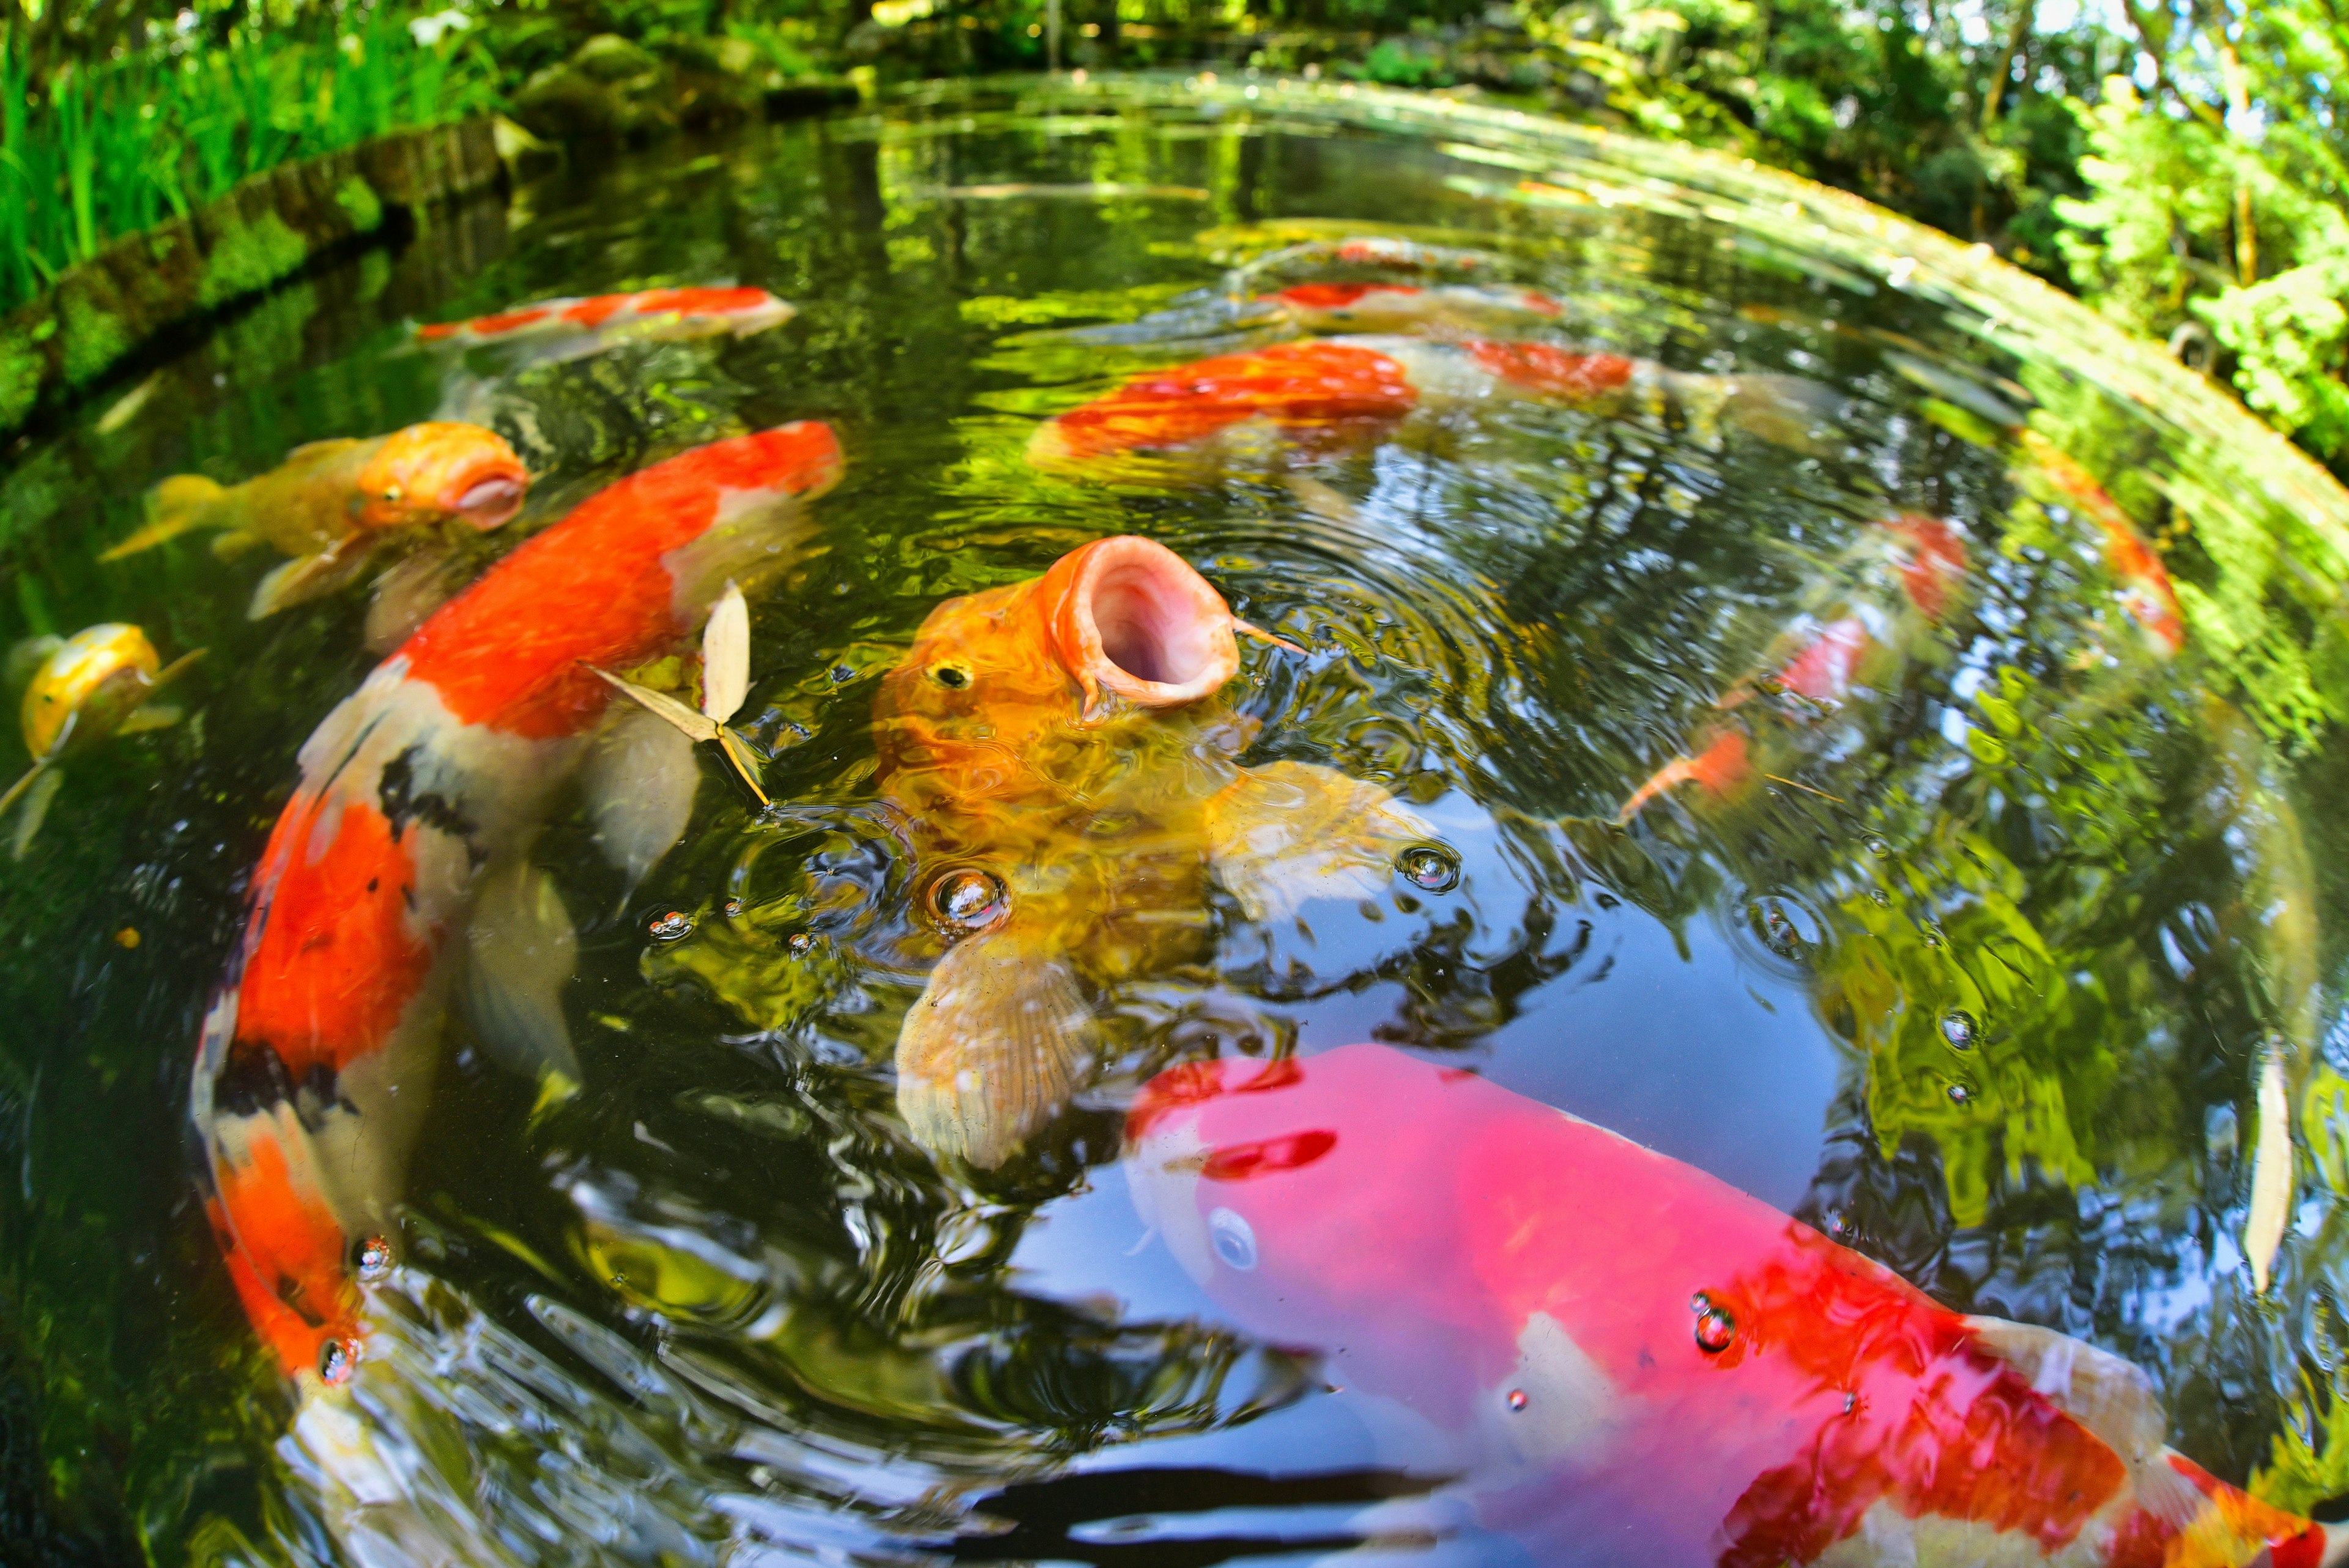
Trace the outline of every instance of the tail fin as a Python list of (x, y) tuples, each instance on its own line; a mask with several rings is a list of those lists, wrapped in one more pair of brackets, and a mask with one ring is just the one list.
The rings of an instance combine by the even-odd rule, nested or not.
[(224, 493), (222, 485), (202, 475), (182, 474), (165, 479), (147, 496), (145, 525), (97, 557), (101, 562), (114, 561), (149, 549), (206, 522), (208, 510)]

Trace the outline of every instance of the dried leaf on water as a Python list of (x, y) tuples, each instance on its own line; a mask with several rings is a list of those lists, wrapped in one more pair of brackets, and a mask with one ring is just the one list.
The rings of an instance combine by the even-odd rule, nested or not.
[(732, 717), (746, 699), (749, 680), (750, 635), (747, 604), (738, 586), (730, 579), (710, 614), (705, 629), (702, 712), (720, 725)]
[(667, 694), (641, 686), (593, 666), (587, 666), (599, 677), (696, 741), (710, 741), (719, 738), (719, 725), (706, 714), (695, 711)]
[(2252, 1270), (2256, 1292), (2263, 1294), (2268, 1288), (2272, 1262), (2283, 1233), (2292, 1189), (2292, 1163), (2287, 1094), (2282, 1061), (2272, 1052), (2262, 1061), (2257, 1096), (2257, 1142), (2255, 1147), (2251, 1203), (2243, 1238), (2244, 1251)]

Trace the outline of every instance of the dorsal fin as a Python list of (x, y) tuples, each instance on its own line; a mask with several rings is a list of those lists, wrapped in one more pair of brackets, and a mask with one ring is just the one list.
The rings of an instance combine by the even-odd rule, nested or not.
[(2150, 1379), (2141, 1369), (2114, 1354), (2047, 1328), (1985, 1316), (1965, 1318), (1982, 1347), (2004, 1363), (2034, 1389), (2106, 1443), (2141, 1478), (2163, 1451), (2168, 1420)]

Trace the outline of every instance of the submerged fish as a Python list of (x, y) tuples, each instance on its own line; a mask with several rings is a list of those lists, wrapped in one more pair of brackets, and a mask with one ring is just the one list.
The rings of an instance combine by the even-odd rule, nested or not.
[(122, 622), (92, 626), (48, 648), (26, 686), (20, 711), (23, 739), (32, 761), (30, 768), (0, 796), (0, 815), (31, 792), (13, 842), (13, 853), (20, 859), (36, 833), (61, 779), (57, 764), (117, 734), (169, 726), (180, 718), (178, 711), (150, 701), (199, 658), (203, 650), (192, 650), (166, 667), (142, 628)]
[(593, 353), (619, 341), (633, 339), (682, 339), (725, 335), (745, 337), (781, 324), (795, 316), (794, 306), (762, 289), (748, 287), (682, 287), (541, 301), (465, 321), (419, 326), (415, 334), (419, 344), (463, 347), (523, 343), (551, 349), (558, 358)]
[(1824, 618), (1806, 614), (1778, 639), (1762, 664), (1767, 675), (1739, 680), (1715, 702), (1724, 717), (1702, 739), (1699, 748), (1665, 764), (1639, 786), (1619, 808), (1618, 821), (1628, 821), (1653, 799), (1685, 783), (1696, 783), (1716, 798), (1733, 794), (1754, 776), (1753, 706), (1754, 700), (1770, 692), (1790, 693), (1816, 710), (1839, 707), (1888, 668), (1896, 670), (1930, 639), (1965, 583), (1967, 556), (1961, 537), (1948, 521), (1907, 514), (1883, 522), (1864, 535), (1839, 578), (1856, 571), (1859, 581)]
[[(519, 1065), (575, 1082), (578, 1075), (559, 1002), (576, 945), (559, 896), (527, 854), (554, 793), (586, 758), (620, 796), (596, 805), (680, 829), (696, 779), (688, 742), (682, 774), (631, 741), (596, 753), (589, 745), (612, 694), (590, 667), (629, 668), (667, 650), (693, 628), (729, 577), (752, 579), (787, 566), (807, 528), (804, 503), (837, 480), (840, 451), (826, 426), (802, 422), (692, 450), (605, 488), (439, 610), (319, 726), (301, 751), (302, 778), (255, 868), (246, 931), (199, 1040), (191, 1115), (207, 1157), (211, 1217), (241, 1300), (261, 1337), (304, 1386), (347, 1378), (361, 1352), (355, 1274), (389, 1230), (409, 1153), (429, 1099), (447, 1003), (460, 1002), (486, 1048)], [(619, 833), (633, 857), (644, 855), (643, 834)]]
[(905, 1020), (896, 1047), (899, 1105), (917, 1137), (931, 1149), (989, 1168), (1008, 1158), (1073, 1091), (1094, 1047), (1095, 999), (1122, 981), (1186, 956), (1205, 939), (1209, 872), (1253, 920), (1281, 918), (1312, 898), (1369, 898), (1389, 883), (1398, 854), (1428, 833), (1381, 787), (1304, 763), (1237, 765), (1254, 726), (1214, 699), (1240, 668), (1236, 635), (1264, 636), (1236, 618), (1217, 591), (1171, 550), (1141, 537), (1117, 537), (1082, 546), (1036, 579), (949, 601), (934, 609), (875, 700), (881, 792), (908, 820), (930, 919), (953, 941)]
[(1113, 468), (1123, 459), (1154, 457), (1230, 462), (1268, 441), (1279, 450), (1342, 446), (1378, 439), (1422, 407), (1457, 407), (1506, 399), (1599, 406), (1671, 405), (1707, 420), (1726, 419), (1772, 439), (1802, 443), (1832, 400), (1826, 389), (1796, 378), (1704, 376), (1671, 371), (1651, 362), (1542, 343), (1477, 338), (1444, 342), (1402, 337), (1311, 338), (1205, 359), (1131, 378), (1116, 390), (1046, 421), (1030, 440), (1027, 454), (1040, 468), (1067, 470)]
[(1238, 309), (1241, 321), (1278, 320), (1297, 329), (1315, 334), (1462, 334), (1554, 322), (1565, 314), (1562, 303), (1536, 290), (1465, 285), (1416, 286), (1398, 283), (1301, 283), (1256, 296)]
[(378, 438), (326, 440), (298, 447), (277, 468), (231, 488), (193, 473), (164, 480), (148, 497), (146, 525), (98, 556), (103, 561), (120, 559), (197, 527), (219, 531), (213, 549), (226, 558), (264, 542), (292, 558), (264, 577), (255, 590), (250, 613), (256, 618), (332, 590), (354, 578), (379, 545), (395, 537), (456, 522), (484, 531), (501, 526), (519, 512), (529, 483), (527, 470), (502, 437), (475, 424), (428, 421)]
[(1887, 1269), (1698, 1170), (1473, 1075), (1375, 1045), (1355, 1045), (1301, 1060), (1209, 1062), (1170, 1069), (1146, 1085), (1129, 1116), (1125, 1167), (1139, 1213), (1242, 1331), (1275, 1344), (1319, 1352), (1339, 1396), (1411, 1469), (1454, 1476), (1484, 1528), (1526, 1544), (1537, 1561), (1661, 1568), (2062, 1563), (2086, 1568), (2321, 1568), (2349, 1556), (2349, 1537), (2262, 1504), (2163, 1446), (2167, 1419), (2147, 1377), (2121, 1358), (2050, 1330), (1945, 1310)]
[(2044, 477), (2056, 492), (2096, 525), (2102, 536), (2105, 562), (2120, 587), (2120, 606), (2139, 628), (2149, 649), (2161, 658), (2172, 657), (2183, 649), (2186, 633), (2180, 604), (2160, 556), (2117, 503), (2078, 462), (2035, 431), (2022, 427), (2013, 432), (2031, 470)]

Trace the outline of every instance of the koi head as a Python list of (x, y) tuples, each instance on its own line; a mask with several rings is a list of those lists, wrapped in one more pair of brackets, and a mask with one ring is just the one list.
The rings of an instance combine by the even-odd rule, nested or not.
[[(1237, 621), (1221, 595), (1177, 555), (1147, 538), (1123, 536), (1094, 542), (1063, 557), (1040, 579), (950, 601), (933, 610), (905, 659), (885, 681), (877, 702), (885, 743), (902, 763), (1031, 772), (1046, 767), (1053, 742), (1090, 744), (1098, 728), (1114, 716), (1185, 708), (1216, 694), (1238, 670)], [(990, 794), (998, 789), (975, 779), (970, 786)]]
[[(44, 757), (67, 738), (82, 742), (110, 731), (155, 689), (160, 662), (157, 651), (140, 628), (124, 623), (107, 623), (88, 628), (67, 639), (42, 662), (26, 691), (20, 713), (26, 747), (35, 758)], [(67, 737), (69, 723), (77, 732)]]
[(500, 527), (519, 511), (529, 483), (528, 472), (507, 441), (490, 430), (464, 423), (429, 422), (410, 426), (386, 437), (360, 472), (356, 506), (359, 527), (382, 530), (459, 520), (482, 531)]

